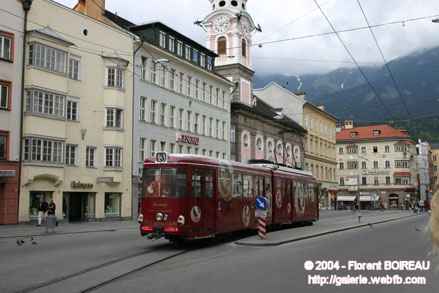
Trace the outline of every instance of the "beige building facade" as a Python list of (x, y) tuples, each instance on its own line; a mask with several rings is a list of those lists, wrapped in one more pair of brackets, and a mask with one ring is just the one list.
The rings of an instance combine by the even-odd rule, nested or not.
[(337, 186), (336, 173), (336, 152), (335, 148), (336, 142), (336, 125), (337, 121), (335, 117), (330, 114), (322, 107), (318, 107), (306, 101), (303, 107), (303, 125), (308, 132), (305, 145), (305, 169), (311, 171), (321, 184), (322, 190), (320, 203), (322, 208), (328, 208), (332, 207), (335, 196), (334, 191)]
[(26, 222), (36, 219), (40, 202), (53, 200), (57, 206), (56, 215), (59, 219), (67, 221), (90, 221), (131, 217), (131, 168), (133, 75), (133, 35), (115, 26), (92, 18), (50, 0), (35, 0), (29, 15), (25, 81), (24, 154), (22, 185), (20, 197), (19, 222)]

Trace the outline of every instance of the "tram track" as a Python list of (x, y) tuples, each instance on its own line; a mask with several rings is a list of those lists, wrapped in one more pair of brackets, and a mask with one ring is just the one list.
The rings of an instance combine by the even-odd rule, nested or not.
[[(151, 249), (144, 251), (135, 253), (108, 261), (94, 266), (89, 267), (79, 271), (56, 278), (16, 291), (21, 293), (57, 291), (53, 289), (59, 286), (63, 286), (64, 283), (71, 283), (77, 280), (79, 284), (82, 278), (87, 279), (87, 274), (96, 275), (102, 272), (103, 275), (108, 274), (109, 273), (104, 271), (119, 264), (122, 268), (115, 268), (122, 271), (124, 263), (131, 261), (135, 261), (140, 258), (150, 256), (156, 253), (160, 253), (164, 248), (160, 249)], [(131, 269), (118, 273), (106, 278), (104, 276), (103, 281), (92, 282), (95, 284), (77, 290), (74, 292), (90, 292), (120, 279), (124, 277), (165, 261), (186, 253), (191, 250), (178, 250), (176, 251), (171, 251), (160, 257), (156, 258), (152, 257), (152, 261), (135, 266)], [(171, 245), (167, 245), (164, 247), (172, 247)], [(62, 291), (66, 292), (69, 290), (64, 290)]]

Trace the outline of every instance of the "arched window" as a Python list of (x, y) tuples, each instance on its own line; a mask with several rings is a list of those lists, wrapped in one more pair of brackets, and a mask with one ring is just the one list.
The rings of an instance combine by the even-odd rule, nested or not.
[(249, 138), (247, 134), (244, 134), (243, 139), (243, 144), (245, 148), (249, 147)]
[(242, 51), (242, 56), (245, 57), (247, 56), (247, 43), (245, 39), (242, 39), (242, 47), (241, 45)]
[(218, 55), (226, 55), (227, 53), (227, 41), (225, 37), (220, 37), (219, 39), (218, 37), (217, 45)]

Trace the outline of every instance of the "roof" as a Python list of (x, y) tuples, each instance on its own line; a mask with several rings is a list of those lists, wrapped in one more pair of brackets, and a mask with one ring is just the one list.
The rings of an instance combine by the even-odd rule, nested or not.
[(314, 110), (323, 114), (336, 121), (338, 121), (338, 118), (332, 114), (328, 112), (325, 110), (323, 110), (317, 106), (310, 102), (306, 101), (304, 105), (304, 107), (307, 106), (311, 107)]
[(105, 12), (104, 16), (116, 24), (127, 30), (128, 30), (132, 27), (136, 26), (137, 25), (133, 23), (124, 18), (121, 17), (107, 10), (105, 10)]
[(232, 102), (232, 110), (241, 110), (255, 114), (276, 123), (280, 124), (285, 127), (293, 130), (302, 134), (306, 134), (308, 131), (299, 124), (293, 120), (284, 115), (281, 119), (275, 119), (274, 117), (278, 115), (275, 108), (274, 108), (256, 96), (254, 96), (256, 103), (254, 107), (238, 102)]
[(439, 150), (439, 143), (432, 143), (431, 145), (431, 149), (434, 150)]
[(55, 30), (48, 26), (42, 28), (29, 31), (31, 33), (36, 33), (44, 35), (50, 38), (63, 43), (67, 45), (68, 46), (73, 46), (74, 44), (65, 38)]
[[(386, 124), (381, 125), (377, 125), (361, 127), (358, 127), (350, 129), (344, 129), (336, 134), (336, 138), (337, 142), (342, 141), (353, 141), (372, 140), (395, 139), (410, 139), (408, 132), (404, 130), (394, 128)], [(379, 131), (379, 135), (373, 132)]]

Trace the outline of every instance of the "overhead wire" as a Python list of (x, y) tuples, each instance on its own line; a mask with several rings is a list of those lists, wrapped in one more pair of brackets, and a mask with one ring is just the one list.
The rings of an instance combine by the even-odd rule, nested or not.
[(378, 41), (375, 33), (371, 27), (370, 28), (370, 23), (363, 7), (360, 0), (356, 0), (364, 17), (365, 21), (369, 28), (369, 30), (378, 49), (381, 56), (383, 60), (384, 65), (390, 76), (396, 90), (398, 94), (398, 96), (404, 107), (406, 112), (409, 116), (411, 115), (410, 111), (404, 98), (401, 90), (388, 63), (388, 61), (385, 57), (382, 49)]

